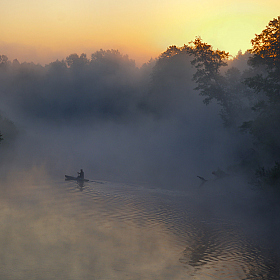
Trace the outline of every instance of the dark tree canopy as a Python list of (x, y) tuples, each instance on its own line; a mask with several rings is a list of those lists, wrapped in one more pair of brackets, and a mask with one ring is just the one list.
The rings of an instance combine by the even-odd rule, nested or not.
[(195, 55), (195, 59), (192, 64), (196, 64), (196, 68), (200, 69), (200, 68), (204, 67), (204, 72), (210, 75), (212, 75), (219, 72), (220, 67), (222, 66), (226, 66), (227, 64), (225, 60), (229, 58), (229, 53), (224, 51), (217, 50), (213, 50), (212, 46), (202, 41), (203, 40), (199, 37), (198, 38), (197, 36), (195, 40), (190, 42), (189, 51), (191, 54)]
[[(220, 115), (223, 121), (224, 125), (228, 127), (237, 126), (237, 124), (241, 122), (240, 118), (244, 112), (244, 109), (241, 100), (244, 96), (244, 86), (241, 82), (241, 74), (239, 70), (235, 68), (228, 69), (224, 76), (222, 73), (221, 68), (226, 66), (229, 58), (229, 53), (221, 50), (214, 50), (212, 46), (202, 41), (202, 40), (199, 36), (186, 47), (190, 55), (195, 56), (191, 63), (195, 66), (196, 72), (193, 77), (193, 79), (197, 85), (195, 89), (201, 91), (198, 93), (206, 98), (202, 101), (207, 105), (214, 99), (221, 107)], [(237, 91), (240, 96), (237, 96)]]
[(268, 102), (273, 103), (280, 103), (280, 17), (277, 19), (273, 19), (263, 31), (252, 40), (252, 48), (249, 50), (253, 55), (248, 62), (249, 65), (256, 69), (259, 68), (265, 68), (260, 74), (246, 80), (246, 84), (251, 88), (256, 91), (256, 93), (262, 92), (268, 97)]
[(277, 19), (273, 19), (263, 31), (253, 39), (251, 41), (253, 47), (249, 50), (253, 55), (249, 62), (253, 66), (257, 66), (260, 64), (264, 64), (268, 69), (277, 68), (279, 69), (280, 65), (280, 15)]
[(220, 74), (220, 68), (227, 65), (226, 59), (230, 56), (228, 52), (217, 50), (213, 50), (212, 46), (202, 41), (201, 37), (197, 37), (194, 41), (190, 42), (190, 46), (188, 48), (189, 53), (195, 57), (193, 61), (191, 62), (197, 70), (193, 77), (194, 80), (197, 84), (196, 90), (200, 90), (200, 94), (207, 97), (203, 100), (205, 104), (209, 104), (212, 99), (215, 99), (219, 102), (223, 102), (224, 97), (223, 88), (223, 78)]
[(5, 55), (0, 55), (0, 67), (6, 66), (8, 63), (8, 57)]
[(280, 17), (276, 19), (271, 20), (264, 30), (252, 40), (252, 48), (249, 50), (253, 56), (249, 59), (248, 63), (257, 74), (249, 78), (245, 79), (245, 84), (254, 91), (258, 101), (252, 109), (256, 112), (256, 117), (248, 122), (244, 122), (242, 128), (249, 131), (255, 138), (271, 155), (275, 160), (280, 161)]
[(75, 53), (73, 54), (72, 54), (67, 57), (66, 58), (66, 62), (69, 68), (70, 67), (81, 67), (88, 64), (89, 62), (85, 53), (82, 53), (80, 56), (80, 57)]

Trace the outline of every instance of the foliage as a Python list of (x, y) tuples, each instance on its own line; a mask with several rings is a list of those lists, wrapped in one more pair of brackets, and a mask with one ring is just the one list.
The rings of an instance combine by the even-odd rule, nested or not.
[[(238, 128), (244, 120), (247, 120), (250, 114), (250, 110), (252, 90), (248, 90), (248, 87), (242, 81), (245, 74), (240, 72), (238, 68), (234, 67), (227, 67), (230, 55), (226, 51), (214, 50), (212, 46), (202, 41), (201, 37), (196, 37), (195, 40), (182, 47), (178, 47), (174, 45), (168, 47), (166, 51), (160, 55), (153, 72), (152, 77), (153, 84), (160, 85), (163, 87), (153, 91), (160, 92), (162, 96), (166, 90), (172, 91), (172, 87), (175, 88), (179, 81), (184, 76), (188, 84), (191, 85), (188, 76), (192, 72), (192, 80), (196, 83), (195, 90), (198, 90), (200, 95), (204, 97), (203, 102), (207, 105), (214, 101), (221, 106), (220, 115), (225, 126)], [(193, 65), (196, 71), (194, 72), (190, 71), (189, 64), (186, 68), (187, 63)], [(239, 52), (239, 59), (242, 59), (242, 54)], [(190, 88), (185, 85), (186, 92)], [(246, 58), (249, 56), (247, 52)]]
[(249, 51), (254, 55), (249, 58), (248, 64), (252, 67), (256, 69), (261, 69), (260, 74), (254, 76), (254, 77), (246, 79), (245, 83), (257, 93), (263, 92), (267, 98), (267, 103), (280, 103), (280, 17), (277, 19), (273, 19), (264, 30), (251, 41), (252, 47)]
[(0, 55), (0, 67), (4, 67), (7, 66), (8, 62), (8, 57), (5, 55)]
[(244, 122), (241, 128), (245, 131), (249, 131), (255, 138), (270, 154), (275, 160), (279, 160), (280, 156), (280, 72), (280, 17), (276, 19), (271, 20), (264, 30), (252, 40), (252, 48), (249, 50), (252, 55), (249, 59), (248, 64), (255, 70), (256, 75), (245, 79), (245, 84), (252, 90), (253, 90), (258, 100), (252, 109), (255, 113), (255, 117), (248, 122)]
[(80, 57), (75, 53), (73, 54), (72, 54), (67, 57), (66, 58), (66, 63), (68, 67), (76, 67), (78, 68), (88, 64), (89, 62), (85, 53), (82, 53), (80, 56)]
[(253, 67), (257, 67), (261, 64), (265, 65), (268, 70), (278, 69), (279, 71), (280, 65), (280, 16), (278, 19), (274, 19), (270, 21), (268, 25), (261, 33), (251, 40), (252, 47), (249, 51), (254, 55), (249, 59), (249, 64)]
[(181, 114), (182, 112), (186, 112), (191, 95), (193, 91), (194, 83), (192, 82), (193, 70), (191, 66), (191, 60), (190, 55), (185, 47), (178, 47), (173, 45), (168, 47), (166, 51), (161, 54), (157, 60), (152, 70), (147, 99), (148, 108), (145, 108), (159, 117), (164, 115), (168, 116)]
[[(202, 90), (202, 95), (208, 95), (208, 89), (211, 82), (215, 82), (215, 86), (220, 87), (219, 81), (221, 78), (219, 74), (220, 70), (220, 67), (228, 65), (225, 60), (229, 58), (229, 54), (224, 51), (217, 50), (213, 50), (212, 46), (206, 43), (202, 42), (201, 38), (197, 37), (194, 41), (190, 42), (191, 44), (188, 49), (190, 54), (194, 55), (195, 59), (192, 61), (192, 65), (195, 65), (197, 71), (193, 78), (198, 84), (197, 90)], [(210, 100), (212, 99), (210, 94)], [(210, 103), (207, 100), (206, 103)]]
[(227, 62), (229, 58), (229, 53), (219, 50), (213, 50), (212, 46), (202, 41), (200, 37), (198, 37), (193, 41), (192, 41), (188, 47), (188, 52), (195, 57), (191, 63), (196, 67), (196, 72), (193, 77), (193, 80), (197, 83), (197, 87), (195, 89), (200, 91), (200, 95), (204, 96), (205, 98), (203, 102), (207, 105), (214, 99), (221, 107), (220, 115), (226, 127), (236, 127), (241, 122), (241, 118), (248, 109), (245, 101), (243, 105), (243, 99), (248, 94), (244, 85), (241, 81), (242, 77), (241, 73), (237, 68), (233, 67), (227, 70), (223, 76), (221, 72), (221, 68), (227, 66)]
[(264, 183), (266, 184), (273, 185), (278, 185), (280, 182), (280, 164), (279, 162), (275, 162), (275, 165), (271, 168), (259, 167), (256, 171), (256, 178), (260, 180)]
[[(45, 66), (37, 65), (33, 63), (19, 63), (17, 60), (12, 63), (8, 61), (7, 66), (0, 69), (0, 97), (15, 106), (16, 110), (28, 117), (53, 121), (57, 123), (72, 120), (114, 120), (118, 121), (130, 115), (137, 117), (142, 111), (137, 107), (141, 100), (138, 77), (139, 69), (135, 66), (135, 62), (119, 52), (115, 50), (99, 51), (93, 53), (90, 60), (85, 54), (78, 55), (74, 53), (67, 56), (65, 60), (57, 60)], [(7, 139), (6, 134), (0, 126), (5, 137)]]

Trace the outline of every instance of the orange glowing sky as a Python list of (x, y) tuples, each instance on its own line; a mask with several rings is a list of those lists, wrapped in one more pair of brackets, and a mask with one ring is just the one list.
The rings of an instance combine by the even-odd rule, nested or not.
[(227, 51), (234, 56), (240, 50), (245, 51), (251, 46), (250, 40), (264, 29), (270, 20), (279, 16), (280, 12), (280, 0), (274, 0), (234, 0), (175, 0), (169, 1), (163, 0), (49, 0), (1, 0), (0, 36), (0, 53), (8, 56), (10, 60), (16, 58), (21, 62), (26, 61), (44, 64), (58, 59), (62, 59), (72, 53), (85, 53), (89, 55), (99, 49), (115, 49), (135, 60), (138, 66), (148, 61), (151, 57), (155, 58), (170, 45), (182, 46), (192, 40), (197, 36), (201, 36), (204, 41), (219, 49)]

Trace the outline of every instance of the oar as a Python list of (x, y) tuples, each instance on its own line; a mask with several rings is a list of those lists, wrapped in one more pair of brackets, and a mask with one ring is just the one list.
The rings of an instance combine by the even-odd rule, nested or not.
[(100, 184), (104, 184), (104, 182), (97, 181), (93, 180), (88, 181), (90, 182), (99, 183)]

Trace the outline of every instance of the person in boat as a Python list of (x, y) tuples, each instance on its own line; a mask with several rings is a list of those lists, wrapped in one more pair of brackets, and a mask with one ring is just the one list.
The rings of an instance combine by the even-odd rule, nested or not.
[(79, 173), (78, 171), (78, 178), (80, 179), (84, 179), (84, 172), (82, 168)]

